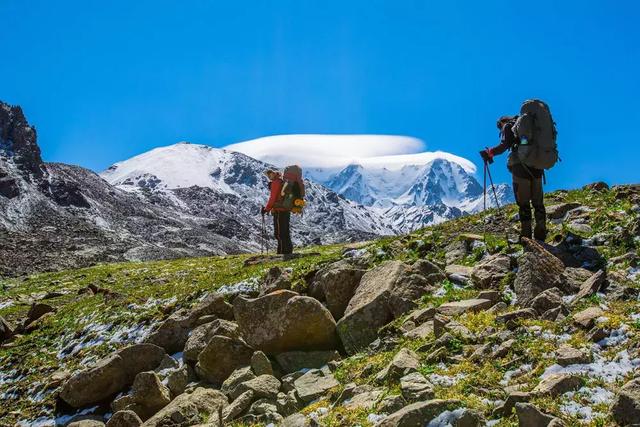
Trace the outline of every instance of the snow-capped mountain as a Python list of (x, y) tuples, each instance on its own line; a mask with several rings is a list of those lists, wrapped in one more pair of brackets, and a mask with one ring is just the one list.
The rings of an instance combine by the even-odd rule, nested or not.
[[(268, 181), (263, 171), (276, 167), (239, 153), (183, 142), (174, 145), (158, 148), (125, 161), (116, 163), (101, 174), (104, 179), (118, 188), (153, 199), (163, 199), (165, 203), (180, 207), (195, 215), (212, 218), (224, 213), (235, 217), (241, 228), (259, 231), (261, 226), (258, 213), (268, 197)], [(306, 181), (308, 207), (302, 217), (294, 216), (292, 230), (295, 239), (303, 243), (325, 243), (342, 240), (349, 237), (392, 234), (397, 231), (375, 211), (341, 197), (318, 183)], [(234, 235), (239, 231), (233, 228), (219, 231)], [(249, 242), (258, 240), (254, 234)]]
[[(321, 135), (283, 135), (244, 142), (227, 147), (260, 158), (268, 158), (280, 166), (292, 161), (298, 153), (309, 179), (322, 184), (348, 199), (366, 206), (384, 217), (393, 228), (405, 232), (421, 227), (482, 210), (484, 206), (482, 187), (474, 176), (476, 166), (466, 159), (444, 152), (423, 152), (392, 155), (373, 155), (395, 145), (398, 152), (420, 149), (413, 138), (373, 135), (325, 135), (326, 143)], [(513, 197), (509, 185), (496, 185), (499, 204), (512, 203)], [(489, 193), (486, 202), (487, 207), (495, 207), (495, 199)], [(334, 148), (328, 151), (324, 147), (325, 143)]]

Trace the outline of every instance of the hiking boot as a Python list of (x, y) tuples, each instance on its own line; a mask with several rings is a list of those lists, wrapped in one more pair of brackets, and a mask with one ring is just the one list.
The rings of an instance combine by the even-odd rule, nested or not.
[(531, 239), (532, 235), (532, 225), (531, 221), (522, 221), (521, 224), (520, 238), (525, 237)]
[(536, 222), (536, 224), (534, 232), (534, 238), (537, 240), (541, 241), (545, 241), (547, 236), (547, 234), (546, 223), (540, 223)]

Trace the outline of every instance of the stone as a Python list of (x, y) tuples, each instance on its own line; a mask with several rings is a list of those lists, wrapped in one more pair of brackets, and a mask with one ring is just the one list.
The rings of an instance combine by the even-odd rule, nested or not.
[(319, 301), (314, 298), (299, 295), (291, 291), (278, 291), (255, 299), (246, 299), (242, 297), (237, 297), (234, 302), (234, 311), (242, 336), (249, 345), (270, 355), (284, 352), (300, 350), (332, 350), (337, 348), (336, 325), (332, 315)]
[(196, 425), (206, 422), (215, 425), (219, 425), (221, 421), (219, 415), (228, 404), (227, 398), (219, 391), (206, 388), (198, 387), (191, 393), (185, 393), (180, 395), (143, 424), (146, 427), (163, 427), (167, 426), (176, 427), (184, 427)]
[(574, 314), (573, 319), (574, 323), (584, 329), (591, 329), (595, 324), (596, 319), (604, 314), (603, 310), (598, 307), (590, 307), (586, 309)]
[(183, 352), (183, 356), (186, 361), (194, 363), (197, 362), (198, 356), (202, 350), (206, 347), (211, 338), (216, 335), (229, 337), (230, 338), (240, 338), (240, 335), (237, 324), (223, 319), (216, 319), (214, 321), (197, 326), (191, 333), (186, 341)]
[(384, 394), (383, 390), (370, 387), (356, 387), (352, 396), (349, 397), (343, 404), (344, 407), (349, 410), (359, 410), (357, 409), (373, 410), (380, 399)]
[(494, 304), (501, 302), (502, 296), (500, 292), (495, 290), (483, 290), (478, 294), (477, 299), (485, 299), (489, 300)]
[(283, 373), (290, 373), (306, 369), (321, 368), (326, 365), (331, 361), (338, 360), (340, 359), (340, 354), (334, 350), (328, 351), (316, 351), (306, 352), (298, 351), (281, 353), (275, 356), (277, 362)]
[(416, 300), (432, 289), (428, 281), (423, 277), (414, 272), (405, 264), (399, 261), (387, 261), (372, 269), (364, 274), (354, 296), (349, 303), (342, 319), (339, 320), (337, 327), (338, 333), (345, 349), (348, 354), (353, 354), (365, 348), (377, 338), (378, 330), (392, 320), (417, 307)]
[(562, 306), (563, 302), (562, 295), (561, 291), (557, 288), (552, 288), (544, 291), (539, 294), (530, 301), (526, 306), (533, 308), (537, 313), (542, 314), (549, 310)]
[(456, 261), (461, 260), (469, 254), (469, 246), (468, 242), (461, 239), (455, 239), (445, 247), (445, 259), (447, 265), (452, 264)]
[(194, 325), (198, 318), (206, 316), (215, 316), (220, 319), (234, 321), (234, 315), (233, 306), (227, 302), (223, 294), (213, 292), (208, 295), (200, 302), (193, 307), (190, 311), (189, 317)]
[(550, 309), (541, 314), (541, 318), (542, 320), (553, 321), (560, 320), (564, 317), (563, 308), (562, 306), (558, 306), (558, 307)]
[[(230, 396), (233, 392), (241, 383), (246, 382), (256, 377), (252, 370), (250, 366), (246, 366), (235, 370), (223, 383), (221, 387), (221, 391), (226, 395)], [(235, 395), (237, 396), (237, 392)]]
[(254, 400), (254, 394), (253, 390), (247, 390), (241, 394), (228, 406), (224, 408), (223, 413), (223, 419), (225, 423), (227, 423), (233, 420), (247, 411), (251, 404)]
[(389, 364), (381, 371), (380, 371), (376, 377), (376, 381), (381, 383), (384, 382), (394, 382), (398, 380), (402, 377), (410, 373), (417, 371), (420, 366), (420, 358), (415, 352), (407, 348), (402, 348), (393, 358)]
[(444, 400), (437, 399), (433, 400), (417, 402), (406, 406), (399, 410), (389, 415), (378, 423), (375, 427), (420, 427), (424, 426), (439, 415), (446, 410), (452, 410), (460, 406), (460, 402), (456, 400)]
[(493, 412), (493, 416), (499, 418), (506, 417), (510, 416), (517, 403), (528, 402), (531, 398), (531, 394), (528, 392), (516, 391), (512, 391), (505, 400), (503, 404), (495, 408)]
[(103, 401), (126, 388), (131, 384), (138, 373), (155, 369), (166, 353), (163, 349), (152, 344), (136, 344), (117, 351), (109, 357), (98, 362), (95, 366), (75, 374), (64, 383), (60, 391), (60, 398), (74, 408), (80, 408)]
[(284, 416), (288, 416), (296, 412), (302, 408), (298, 401), (295, 390), (292, 390), (286, 393), (279, 392), (276, 399), (276, 404), (278, 409), (278, 413)]
[(476, 264), (471, 273), (471, 278), (476, 287), (482, 289), (497, 288), (503, 279), (511, 270), (511, 259), (508, 255), (500, 254), (496, 254), (487, 257), (480, 262)]
[(201, 378), (218, 385), (222, 384), (232, 373), (236, 369), (250, 364), (253, 353), (253, 349), (244, 342), (240, 340), (223, 336), (213, 336), (205, 348), (198, 356), (198, 362), (196, 366), (196, 372)]
[(1, 343), (9, 339), (13, 336), (14, 332), (14, 328), (1, 316), (0, 317), (0, 343)]
[(446, 347), (442, 346), (437, 348), (430, 353), (426, 356), (425, 357), (425, 362), (431, 364), (443, 361), (445, 359), (446, 359), (450, 352), (449, 351)]
[(170, 391), (172, 397), (174, 397), (184, 393), (191, 377), (190, 372), (191, 367), (185, 365), (168, 373), (165, 379), (166, 385)]
[(560, 289), (567, 294), (577, 294), (584, 283), (586, 281), (594, 274), (585, 268), (567, 267), (564, 272), (565, 282), (565, 288)]
[(413, 264), (411, 268), (413, 272), (422, 276), (432, 285), (438, 284), (445, 280), (446, 280), (446, 276), (439, 266), (432, 262), (426, 259), (419, 259)]
[(438, 307), (437, 311), (442, 314), (449, 316), (459, 315), (468, 312), (476, 312), (488, 309), (493, 305), (492, 301), (485, 299), (467, 299), (469, 300), (456, 301), (443, 304)]
[(606, 182), (600, 181), (592, 183), (583, 186), (584, 191), (585, 190), (590, 191), (597, 191), (595, 192), (605, 191), (609, 190), (609, 186)]
[(419, 326), (404, 333), (404, 336), (410, 339), (423, 339), (435, 334), (434, 333), (434, 321), (429, 321), (424, 323)]
[(614, 419), (619, 425), (634, 425), (640, 422), (640, 377), (627, 382), (620, 390), (616, 397), (611, 409), (611, 412)]
[(90, 418), (91, 416), (88, 417), (77, 421), (73, 421), (67, 424), (67, 427), (104, 427), (105, 425), (101, 418), (96, 417), (94, 418)]
[(106, 424), (107, 427), (137, 427), (142, 425), (142, 421), (138, 415), (134, 411), (128, 410), (121, 410), (123, 411), (118, 411), (113, 414)]
[(269, 359), (264, 353), (260, 351), (255, 351), (251, 358), (251, 367), (253, 371), (256, 376), (265, 375), (273, 375), (273, 368)]
[(569, 374), (551, 374), (541, 380), (541, 382), (530, 392), (534, 395), (539, 395), (555, 397), (563, 394), (567, 392), (575, 390), (581, 387), (584, 381), (578, 376)]
[(524, 252), (518, 262), (519, 268), (514, 283), (514, 289), (518, 299), (521, 304), (525, 304), (547, 289), (555, 287), (561, 289), (565, 288), (564, 268), (564, 264), (556, 257), (548, 251), (539, 243), (531, 239), (523, 238)]
[(584, 236), (589, 236), (593, 234), (593, 230), (592, 227), (585, 223), (575, 221), (568, 223), (568, 228), (574, 232)]
[(55, 308), (49, 304), (43, 303), (35, 303), (31, 305), (31, 306), (27, 314), (26, 320), (24, 324), (27, 325), (37, 320), (43, 316), (48, 313), (55, 313)]
[(324, 370), (312, 369), (301, 376), (294, 381), (294, 387), (300, 399), (308, 404), (322, 396), (330, 390), (340, 385), (338, 381), (329, 373)]
[(596, 293), (605, 283), (606, 279), (606, 275), (604, 270), (599, 270), (583, 283), (577, 295), (572, 299), (571, 304), (573, 307), (581, 299)]
[(241, 394), (248, 390), (252, 390), (255, 398), (262, 398), (275, 399), (280, 389), (281, 384), (278, 379), (271, 375), (261, 375), (239, 384), (230, 394), (230, 398), (236, 398)]
[(448, 279), (453, 282), (465, 285), (471, 280), (471, 276), (473, 271), (472, 267), (460, 265), (452, 264), (448, 264), (445, 269), (445, 273)]
[(515, 406), (519, 424), (519, 427), (548, 427), (555, 419), (555, 417), (543, 413), (533, 405), (528, 403), (516, 403)]
[(523, 320), (535, 318), (537, 314), (534, 309), (530, 308), (526, 308), (524, 309), (520, 309), (513, 311), (501, 314), (496, 317), (496, 321), (500, 323), (505, 323), (509, 327), (515, 326), (518, 323)]
[(253, 403), (249, 409), (249, 413), (259, 415), (268, 415), (277, 413), (277, 406), (275, 401), (268, 399), (262, 398)]
[(193, 325), (191, 320), (187, 317), (183, 317), (179, 314), (174, 314), (160, 324), (157, 329), (150, 334), (146, 340), (146, 342), (156, 345), (165, 349), (170, 354), (182, 351), (189, 337), (189, 331)]
[(590, 354), (586, 351), (577, 349), (567, 344), (562, 344), (556, 351), (557, 363), (562, 366), (567, 366), (575, 364), (582, 364), (589, 363), (591, 360)]
[(492, 353), (491, 357), (494, 359), (502, 358), (506, 356), (516, 343), (516, 339), (510, 339), (501, 343)]
[(434, 391), (433, 386), (420, 372), (414, 372), (400, 378), (400, 387), (404, 398), (408, 401), (425, 400), (429, 400), (434, 398)]
[(284, 419), (280, 427), (312, 427), (312, 421), (303, 414), (297, 413), (289, 416)]
[(317, 272), (309, 288), (309, 295), (323, 302), (336, 320), (342, 317), (366, 270), (356, 268), (347, 261), (343, 260), (328, 265)]
[(166, 386), (162, 384), (157, 374), (152, 371), (139, 373), (135, 378), (132, 388), (131, 397), (134, 404), (133, 407), (123, 409), (132, 409), (144, 420), (149, 418), (165, 406), (171, 401), (170, 391)]
[(278, 266), (275, 266), (270, 268), (261, 286), (260, 296), (279, 290), (291, 290), (291, 286), (292, 286), (289, 273)]
[(574, 202), (570, 202), (568, 203), (562, 203), (553, 205), (546, 208), (546, 213), (548, 218), (552, 220), (557, 219), (562, 219), (569, 211), (582, 206), (578, 203)]
[(427, 307), (429, 308), (424, 308), (415, 310), (409, 313), (407, 317), (406, 321), (413, 321), (417, 325), (421, 324), (427, 321), (432, 320), (436, 313), (435, 308), (431, 307)]

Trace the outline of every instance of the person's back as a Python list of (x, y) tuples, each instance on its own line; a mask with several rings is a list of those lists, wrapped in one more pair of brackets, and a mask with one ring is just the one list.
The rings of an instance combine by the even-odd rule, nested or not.
[(290, 217), (291, 215), (290, 210), (282, 206), (282, 191), (284, 183), (279, 173), (268, 169), (265, 173), (270, 181), (270, 196), (268, 202), (262, 209), (262, 214), (271, 213), (273, 217), (274, 235), (277, 241), (277, 253), (287, 256), (293, 253), (293, 245), (290, 232)]

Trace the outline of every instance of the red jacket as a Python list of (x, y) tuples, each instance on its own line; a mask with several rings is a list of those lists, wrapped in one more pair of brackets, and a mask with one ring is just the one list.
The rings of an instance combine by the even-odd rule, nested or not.
[(275, 180), (271, 181), (270, 186), (270, 196), (268, 201), (265, 207), (265, 211), (269, 212), (272, 211), (283, 211), (286, 209), (275, 207), (274, 206), (281, 196), (281, 192), (283, 184), (283, 180), (280, 178), (276, 178)]

